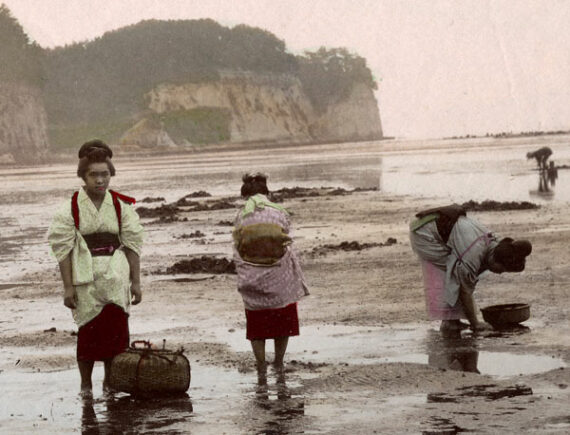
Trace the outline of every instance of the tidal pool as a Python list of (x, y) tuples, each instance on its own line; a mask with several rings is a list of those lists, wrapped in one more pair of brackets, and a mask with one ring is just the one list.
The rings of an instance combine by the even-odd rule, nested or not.
[[(438, 332), (423, 324), (397, 324), (384, 327), (373, 326), (367, 327), (340, 325), (302, 326), (300, 338), (291, 337), (287, 351), (288, 359), (314, 363), (353, 364), (393, 363), (402, 362), (424, 364), (444, 369), (476, 372), (498, 378), (498, 379), (540, 373), (567, 366), (562, 359), (544, 355), (489, 351), (484, 348), (499, 338), (490, 336), (477, 337), (465, 332), (458, 337), (444, 337)], [(243, 352), (250, 351), (249, 343), (241, 333), (218, 329), (213, 332), (216, 340), (228, 343), (234, 350)], [(517, 329), (511, 334), (531, 333), (529, 329)], [(268, 351), (272, 351), (272, 341), (268, 340)]]
[(0, 373), (3, 399), (0, 409), (0, 425), (3, 433), (36, 433), (43, 434), (66, 433), (146, 433), (179, 434), (259, 433), (268, 428), (275, 428), (294, 434), (297, 427), (304, 424), (304, 394), (299, 384), (291, 374), (286, 380), (270, 372), (265, 382), (260, 382), (255, 372), (244, 374), (232, 370), (200, 365), (193, 363), (192, 368), (192, 380), (188, 395), (180, 397), (139, 400), (125, 394), (108, 395), (102, 392), (101, 385), (103, 374), (102, 365), (96, 364), (93, 375), (94, 389), (92, 398), (82, 398), (78, 396), (79, 376), (76, 369), (51, 372), (36, 372), (13, 371)]

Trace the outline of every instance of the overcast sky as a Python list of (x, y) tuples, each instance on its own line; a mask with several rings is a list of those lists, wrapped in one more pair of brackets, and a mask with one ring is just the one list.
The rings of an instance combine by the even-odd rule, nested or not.
[(0, 0), (9, 8), (31, 38), (46, 48), (95, 38), (107, 31), (148, 19), (184, 19), (211, 18), (228, 27), (243, 23), (268, 30), (284, 40), (290, 52), (297, 53), (321, 47), (345, 47), (365, 57), (379, 85), (377, 95), (385, 135), (414, 138), (518, 131), (570, 129), (570, 0), (521, 0), (497, 1), (425, 0), (420, 1), (384, 0)]

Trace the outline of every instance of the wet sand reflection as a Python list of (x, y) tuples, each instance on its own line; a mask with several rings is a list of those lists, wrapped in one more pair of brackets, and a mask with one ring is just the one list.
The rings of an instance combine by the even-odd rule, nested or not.
[[(188, 395), (172, 397), (137, 398), (130, 396), (107, 394), (101, 399), (95, 400), (90, 397), (83, 398), (82, 409), (81, 429), (83, 435), (126, 433), (145, 433), (155, 431), (168, 434), (187, 433), (188, 429), (187, 424), (190, 423), (193, 411), (192, 403)], [(94, 408), (100, 405), (105, 409), (97, 415)]]
[[(287, 386), (287, 377), (292, 375), (281, 368), (269, 368), (269, 374), (267, 369), (258, 371), (258, 380), (252, 400), (246, 407), (246, 420), (243, 424), (250, 427), (244, 427), (247, 433), (264, 434), (284, 434), (305, 433), (305, 402), (302, 387), (298, 386), (292, 387)], [(268, 382), (268, 373), (271, 379), (275, 378), (275, 383)]]
[(477, 367), (479, 353), (477, 346), (476, 338), (472, 335), (462, 335), (460, 331), (452, 331), (441, 333), (433, 330), (429, 330), (427, 338), (428, 362), (429, 365), (437, 368), (478, 373), (480, 373)]

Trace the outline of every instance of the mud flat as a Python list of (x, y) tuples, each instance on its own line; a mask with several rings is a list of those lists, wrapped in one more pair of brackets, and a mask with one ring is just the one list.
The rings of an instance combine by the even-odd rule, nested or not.
[[(170, 401), (135, 402), (123, 395), (108, 397), (101, 392), (102, 368), (96, 365), (94, 400), (86, 403), (77, 398), (79, 379), (75, 366), (75, 324), (62, 304), (58, 271), (45, 246), (46, 218), (78, 183), (73, 165), (57, 167), (46, 180), (31, 171), (2, 176), (9, 191), (1, 195), (0, 218), (10, 235), (1, 240), (0, 270), (5, 278), (0, 287), (4, 302), (0, 310), (0, 381), (3, 393), (0, 426), (5, 433), (108, 432), (112, 426), (141, 432), (211, 434), (287, 433), (360, 434), (383, 433), (523, 433), (568, 433), (570, 393), (569, 250), (568, 202), (552, 200), (540, 202), (540, 208), (472, 211), (467, 212), (501, 235), (529, 238), (534, 248), (523, 274), (483, 275), (475, 293), (479, 307), (520, 301), (531, 305), (531, 315), (524, 328), (474, 335), (468, 331), (454, 338), (440, 336), (437, 323), (426, 320), (420, 268), (408, 245), (408, 222), (417, 211), (448, 202), (465, 203), (465, 197), (391, 193), (381, 187), (369, 164), (382, 159), (385, 145), (356, 144), (347, 151), (338, 146), (286, 150), (278, 167), (265, 164), (267, 159), (247, 151), (197, 155), (171, 163), (163, 159), (118, 162), (113, 188), (136, 197), (153, 199), (140, 207), (158, 210), (142, 214), (147, 234), (142, 258), (143, 302), (131, 309), (131, 340), (143, 339), (175, 348), (183, 346), (192, 366), (192, 382), (187, 398)], [(285, 374), (269, 369), (266, 381), (258, 378), (245, 333), (244, 307), (236, 290), (236, 275), (231, 272), (231, 223), (241, 202), (238, 196), (242, 171), (261, 169), (270, 174), (270, 187), (282, 194), (283, 205), (291, 211), (296, 245), (312, 295), (299, 302), (301, 335), (290, 340)], [(327, 173), (317, 174), (317, 179), (301, 177), (305, 172), (288, 168), (325, 158)], [(519, 143), (521, 156), (534, 144)], [(188, 196), (189, 192), (205, 192), (212, 196)], [(333, 161), (338, 163), (339, 171), (331, 174)], [(360, 183), (359, 173), (366, 173), (366, 183)], [(313, 178), (316, 167), (313, 163), (308, 172)], [(562, 172), (558, 184), (567, 183)]]

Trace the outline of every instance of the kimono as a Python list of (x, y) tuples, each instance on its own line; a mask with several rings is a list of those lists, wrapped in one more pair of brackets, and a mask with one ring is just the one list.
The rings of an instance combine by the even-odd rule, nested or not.
[[(498, 244), (497, 237), (481, 224), (474, 220), (465, 216), (460, 216), (452, 228), (447, 243), (442, 239), (433, 220), (419, 226), (412, 224), (413, 229), (410, 233), (410, 239), (412, 248), (422, 261), (426, 291), (429, 292), (439, 285), (435, 282), (440, 280), (442, 290), (438, 296), (434, 291), (427, 299), (428, 307), (432, 301), (441, 308), (443, 306), (454, 307), (458, 306), (460, 288), (472, 293), (478, 281), (478, 276), (488, 268), (488, 260), (494, 249)], [(447, 316), (444, 309), (441, 319), (461, 318), (463, 313), (459, 311), (457, 317)], [(439, 301), (429, 300), (437, 297)], [(438, 317), (432, 314), (432, 318)]]
[[(268, 200), (264, 195), (258, 194), (249, 198), (236, 217), (234, 235), (234, 259), (238, 276), (238, 289), (245, 305), (247, 322), (247, 339), (274, 338), (280, 336), (298, 335), (298, 326), (296, 302), (309, 293), (297, 255), (291, 243), (291, 231), (288, 213), (283, 207)], [(282, 256), (278, 258), (271, 258), (267, 261), (254, 263), (241, 256), (239, 251), (240, 237), (244, 236), (246, 228), (255, 228), (260, 225), (270, 225), (280, 228), (280, 234), (272, 236), (284, 241)]]
[[(55, 214), (48, 233), (48, 240), (53, 254), (59, 263), (71, 254), (72, 274), (72, 282), (75, 288), (77, 297), (77, 307), (71, 311), (79, 330), (78, 349), (81, 344), (81, 330), (88, 325), (92, 328), (93, 324), (105, 309), (105, 315), (109, 310), (124, 314), (124, 320), (128, 316), (131, 298), (130, 289), (130, 268), (123, 249), (117, 249), (110, 255), (92, 255), (84, 237), (97, 233), (106, 233), (117, 236), (121, 246), (128, 248), (140, 255), (143, 241), (143, 229), (136, 213), (130, 204), (122, 202), (120, 207), (121, 221), (120, 229), (117, 212), (111, 195), (108, 190), (98, 211), (84, 190), (80, 189), (77, 198), (79, 213), (79, 229), (76, 228), (72, 212), (72, 200), (65, 200)], [(98, 321), (109, 330), (108, 319)], [(100, 331), (105, 329), (95, 328), (92, 338)], [(111, 319), (117, 317), (111, 314)]]

